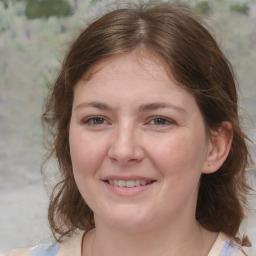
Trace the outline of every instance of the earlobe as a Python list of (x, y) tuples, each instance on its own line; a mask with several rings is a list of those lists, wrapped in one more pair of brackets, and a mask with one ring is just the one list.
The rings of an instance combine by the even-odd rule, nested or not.
[(230, 122), (225, 121), (221, 123), (221, 125), (218, 129), (218, 130), (212, 132), (210, 139), (209, 151), (205, 162), (202, 171), (204, 174), (216, 172), (222, 165), (226, 159), (229, 153), (232, 141), (233, 135), (233, 130), (231, 125)]

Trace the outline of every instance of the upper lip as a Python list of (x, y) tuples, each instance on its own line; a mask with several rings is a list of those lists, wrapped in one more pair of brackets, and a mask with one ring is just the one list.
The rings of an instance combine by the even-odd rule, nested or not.
[(126, 180), (124, 181), (133, 180), (144, 180), (148, 182), (153, 181), (154, 181), (156, 180), (148, 177), (142, 176), (133, 175), (131, 176), (127, 176), (113, 175), (109, 175), (111, 176), (107, 176), (102, 179), (103, 181), (112, 180)]

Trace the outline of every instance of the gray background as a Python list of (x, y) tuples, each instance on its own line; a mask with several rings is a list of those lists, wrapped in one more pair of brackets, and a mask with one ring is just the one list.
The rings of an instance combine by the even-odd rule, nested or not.
[[(0, 163), (0, 256), (11, 248), (31, 246), (40, 243), (50, 241), (51, 237), (47, 222), (47, 192), (52, 188), (56, 166), (53, 160), (47, 166), (47, 172), (51, 178), (47, 180), (42, 178), (40, 167), (46, 151), (43, 144), (43, 134), (40, 122), (40, 117), (45, 97), (47, 93), (47, 84), (51, 83), (56, 75), (65, 50), (80, 28), (89, 20), (111, 6), (121, 1), (106, 1), (70, 1), (76, 11), (72, 16), (65, 18), (52, 17), (45, 19), (27, 20), (24, 14), (24, 3), (12, 4), (6, 10), (0, 1)], [(227, 1), (223, 0), (209, 1), (184, 1), (177, 1), (186, 3), (193, 7), (197, 7), (201, 2), (206, 2), (211, 8), (211, 13), (206, 16), (207, 23), (213, 28), (218, 42), (235, 67), (240, 87), (240, 95), (241, 115), (244, 128), (254, 142), (256, 142), (256, 130), (255, 126), (256, 114), (256, 21), (256, 4), (255, 0), (247, 1)], [(242, 227), (242, 231), (246, 230), (252, 240), (256, 245), (256, 196), (251, 196), (251, 210), (247, 223)], [(249, 181), (256, 189), (256, 177), (255, 166), (252, 166), (248, 172)], [(249, 9), (247, 13), (232, 10), (231, 6), (237, 3), (247, 5)], [(255, 247), (248, 250), (249, 255), (256, 255), (256, 251)], [(250, 145), (254, 160), (256, 155), (255, 147)]]

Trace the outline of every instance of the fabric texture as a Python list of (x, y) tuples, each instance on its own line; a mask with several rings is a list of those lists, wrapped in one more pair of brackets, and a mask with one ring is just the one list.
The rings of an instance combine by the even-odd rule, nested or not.
[(33, 248), (29, 254), (29, 256), (56, 256), (60, 248), (60, 244), (52, 245), (54, 244), (44, 244), (37, 246)]
[[(45, 244), (37, 246), (32, 248), (24, 249), (20, 249), (14, 250), (6, 254), (5, 256), (71, 256), (69, 255), (76, 256), (81, 256), (82, 241), (85, 233), (82, 233), (75, 236), (64, 241), (61, 245), (59, 244), (53, 245), (55, 244)], [(223, 233), (219, 233), (219, 234), (211, 250), (207, 256), (245, 256), (242, 250), (242, 246), (240, 245)], [(247, 255), (250, 256), (252, 255)]]
[(226, 242), (222, 250), (221, 251), (220, 256), (243, 256), (247, 255), (242, 251), (242, 246), (241, 246), (233, 241), (230, 241), (230, 240)]
[(220, 232), (211, 250), (208, 255), (209, 256), (245, 256), (245, 255), (242, 251), (242, 246), (241, 246), (233, 240), (231, 239), (225, 234), (221, 232)]

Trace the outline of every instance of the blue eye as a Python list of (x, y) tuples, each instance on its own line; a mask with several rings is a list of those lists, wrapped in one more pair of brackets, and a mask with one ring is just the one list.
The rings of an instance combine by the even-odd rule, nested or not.
[(151, 124), (159, 126), (165, 126), (173, 124), (173, 121), (171, 121), (165, 118), (159, 117), (157, 117), (153, 119), (150, 121), (150, 125)]
[(100, 117), (92, 117), (87, 119), (82, 123), (87, 124), (93, 126), (100, 125), (104, 124), (106, 121), (104, 118)]

